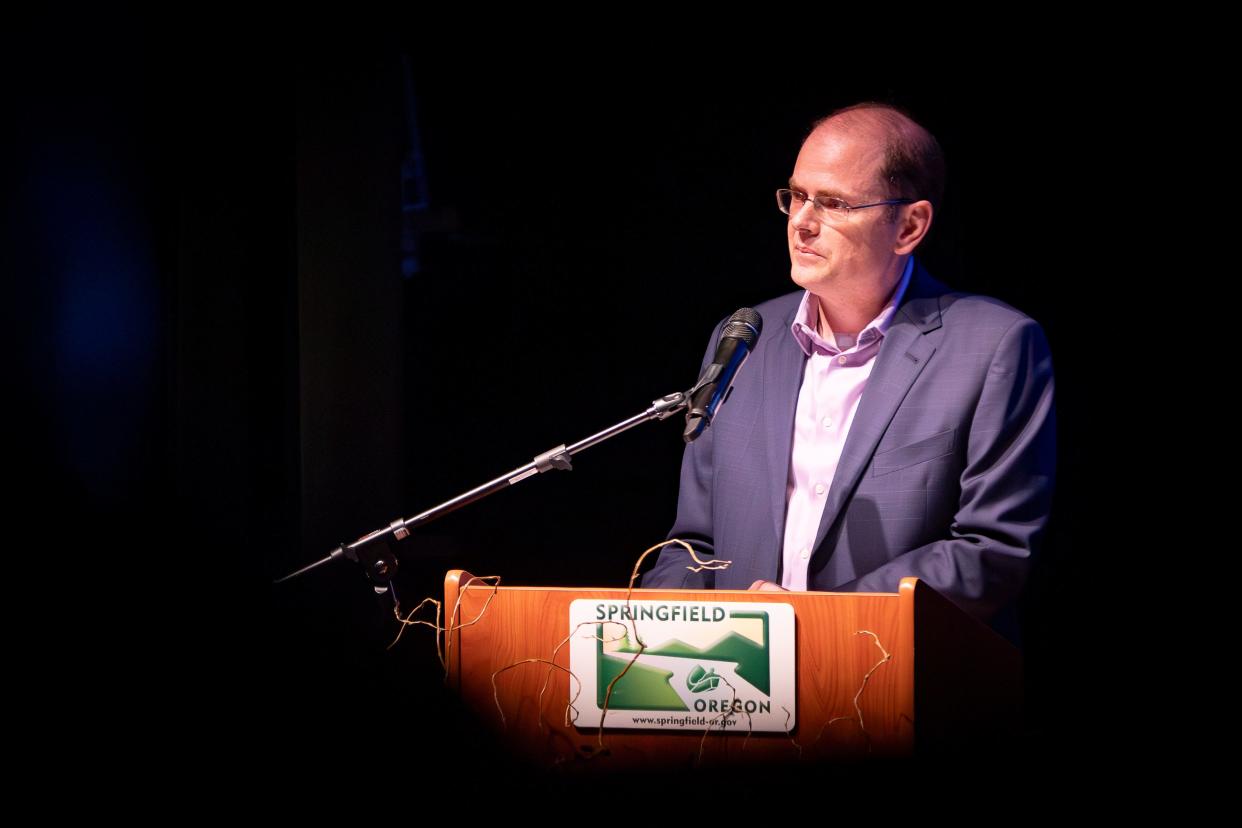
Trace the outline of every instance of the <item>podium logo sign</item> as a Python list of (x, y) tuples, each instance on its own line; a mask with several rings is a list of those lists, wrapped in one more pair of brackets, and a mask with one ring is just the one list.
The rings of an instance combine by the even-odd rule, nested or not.
[[(785, 732), (795, 726), (795, 629), (793, 608), (790, 604), (766, 603), (577, 600), (570, 604), (570, 668), (582, 685), (576, 702), (578, 727), (596, 727), (612, 683), (605, 726), (615, 728), (672, 729), (702, 730), (708, 727), (739, 731)], [(577, 688), (571, 678), (571, 693)]]

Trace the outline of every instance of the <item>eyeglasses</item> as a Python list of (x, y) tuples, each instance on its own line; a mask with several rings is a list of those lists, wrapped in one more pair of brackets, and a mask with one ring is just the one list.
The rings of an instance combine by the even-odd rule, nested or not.
[[(892, 199), (860, 205), (850, 205), (841, 199), (829, 196), (819, 196), (813, 199), (815, 214), (822, 221), (835, 222), (848, 220), (850, 211), (879, 206), (914, 203), (914, 199)], [(777, 189), (776, 196), (779, 209), (786, 214), (797, 213), (810, 197), (804, 192), (788, 189)]]

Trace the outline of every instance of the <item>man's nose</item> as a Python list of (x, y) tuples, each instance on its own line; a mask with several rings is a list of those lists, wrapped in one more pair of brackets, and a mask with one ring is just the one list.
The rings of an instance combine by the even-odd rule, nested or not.
[(799, 204), (795, 202), (791, 209), (789, 216), (789, 220), (794, 227), (799, 230), (808, 230), (816, 220), (815, 209), (814, 202), (809, 198)]

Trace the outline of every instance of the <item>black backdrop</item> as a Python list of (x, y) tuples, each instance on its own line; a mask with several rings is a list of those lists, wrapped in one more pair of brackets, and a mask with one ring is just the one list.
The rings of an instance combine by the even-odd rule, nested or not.
[[(390, 607), (348, 565), (334, 564), (278, 588), (270, 580), (320, 556), (337, 543), (432, 505), (560, 444), (581, 438), (692, 382), (711, 326), (724, 315), (790, 289), (783, 225), (771, 192), (786, 179), (808, 123), (836, 106), (868, 98), (903, 104), (938, 135), (949, 157), (949, 193), (922, 258), (948, 284), (997, 296), (1039, 319), (1051, 339), (1057, 368), (1060, 465), (1054, 531), (1023, 603), (1034, 743), (1056, 747), (1072, 704), (1067, 691), (1088, 659), (1075, 634), (1108, 560), (1085, 557), (1076, 505), (1087, 468), (1079, 424), (1089, 404), (1072, 336), (1109, 296), (1064, 250), (1083, 231), (1062, 213), (1033, 212), (1061, 182), (1081, 176), (1082, 141), (1070, 142), (1065, 123), (1090, 114), (1089, 91), (1011, 78), (999, 97), (974, 75), (792, 83), (779, 72), (682, 71), (644, 80), (619, 65), (583, 75), (504, 64), (479, 75), (420, 60), (411, 49), (386, 49), (362, 59), (256, 56), (204, 62), (159, 50), (38, 68), (39, 82), (19, 95), (10, 224), (25, 339), (20, 371), (33, 388), (30, 431), (48, 502), (66, 503), (92, 540), (57, 545), (124, 632), (127, 656), (86, 646), (86, 663), (150, 680), (138, 704), (163, 711), (171, 696), (207, 739), (224, 735), (259, 758), (317, 758), (339, 743), (367, 752), (380, 743), (408, 758), (438, 742), (423, 730), (431, 709), (435, 734), (472, 732), (437, 687), (429, 632), (414, 628), (394, 651)], [(673, 518), (681, 444), (676, 423), (649, 424), (577, 457), (574, 472), (540, 476), (427, 527), (404, 545), (398, 589), (405, 605), (440, 592), (444, 570), (459, 567), (517, 584), (624, 584), (637, 553), (662, 538)]]

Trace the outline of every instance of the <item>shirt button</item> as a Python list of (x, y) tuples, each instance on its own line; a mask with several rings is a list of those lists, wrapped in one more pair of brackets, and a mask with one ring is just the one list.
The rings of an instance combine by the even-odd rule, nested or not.
[(823, 495), (826, 490), (824, 484), (820, 483), (815, 486), (814, 490), (817, 495)]
[(832, 424), (831, 418), (825, 417), (822, 421), (823, 426), (826, 428), (830, 428)]
[(804, 560), (809, 559), (809, 549), (803, 548), (800, 553), (800, 558)]
[(839, 364), (846, 364), (848, 360), (846, 356), (843, 355), (838, 357), (838, 360)]

